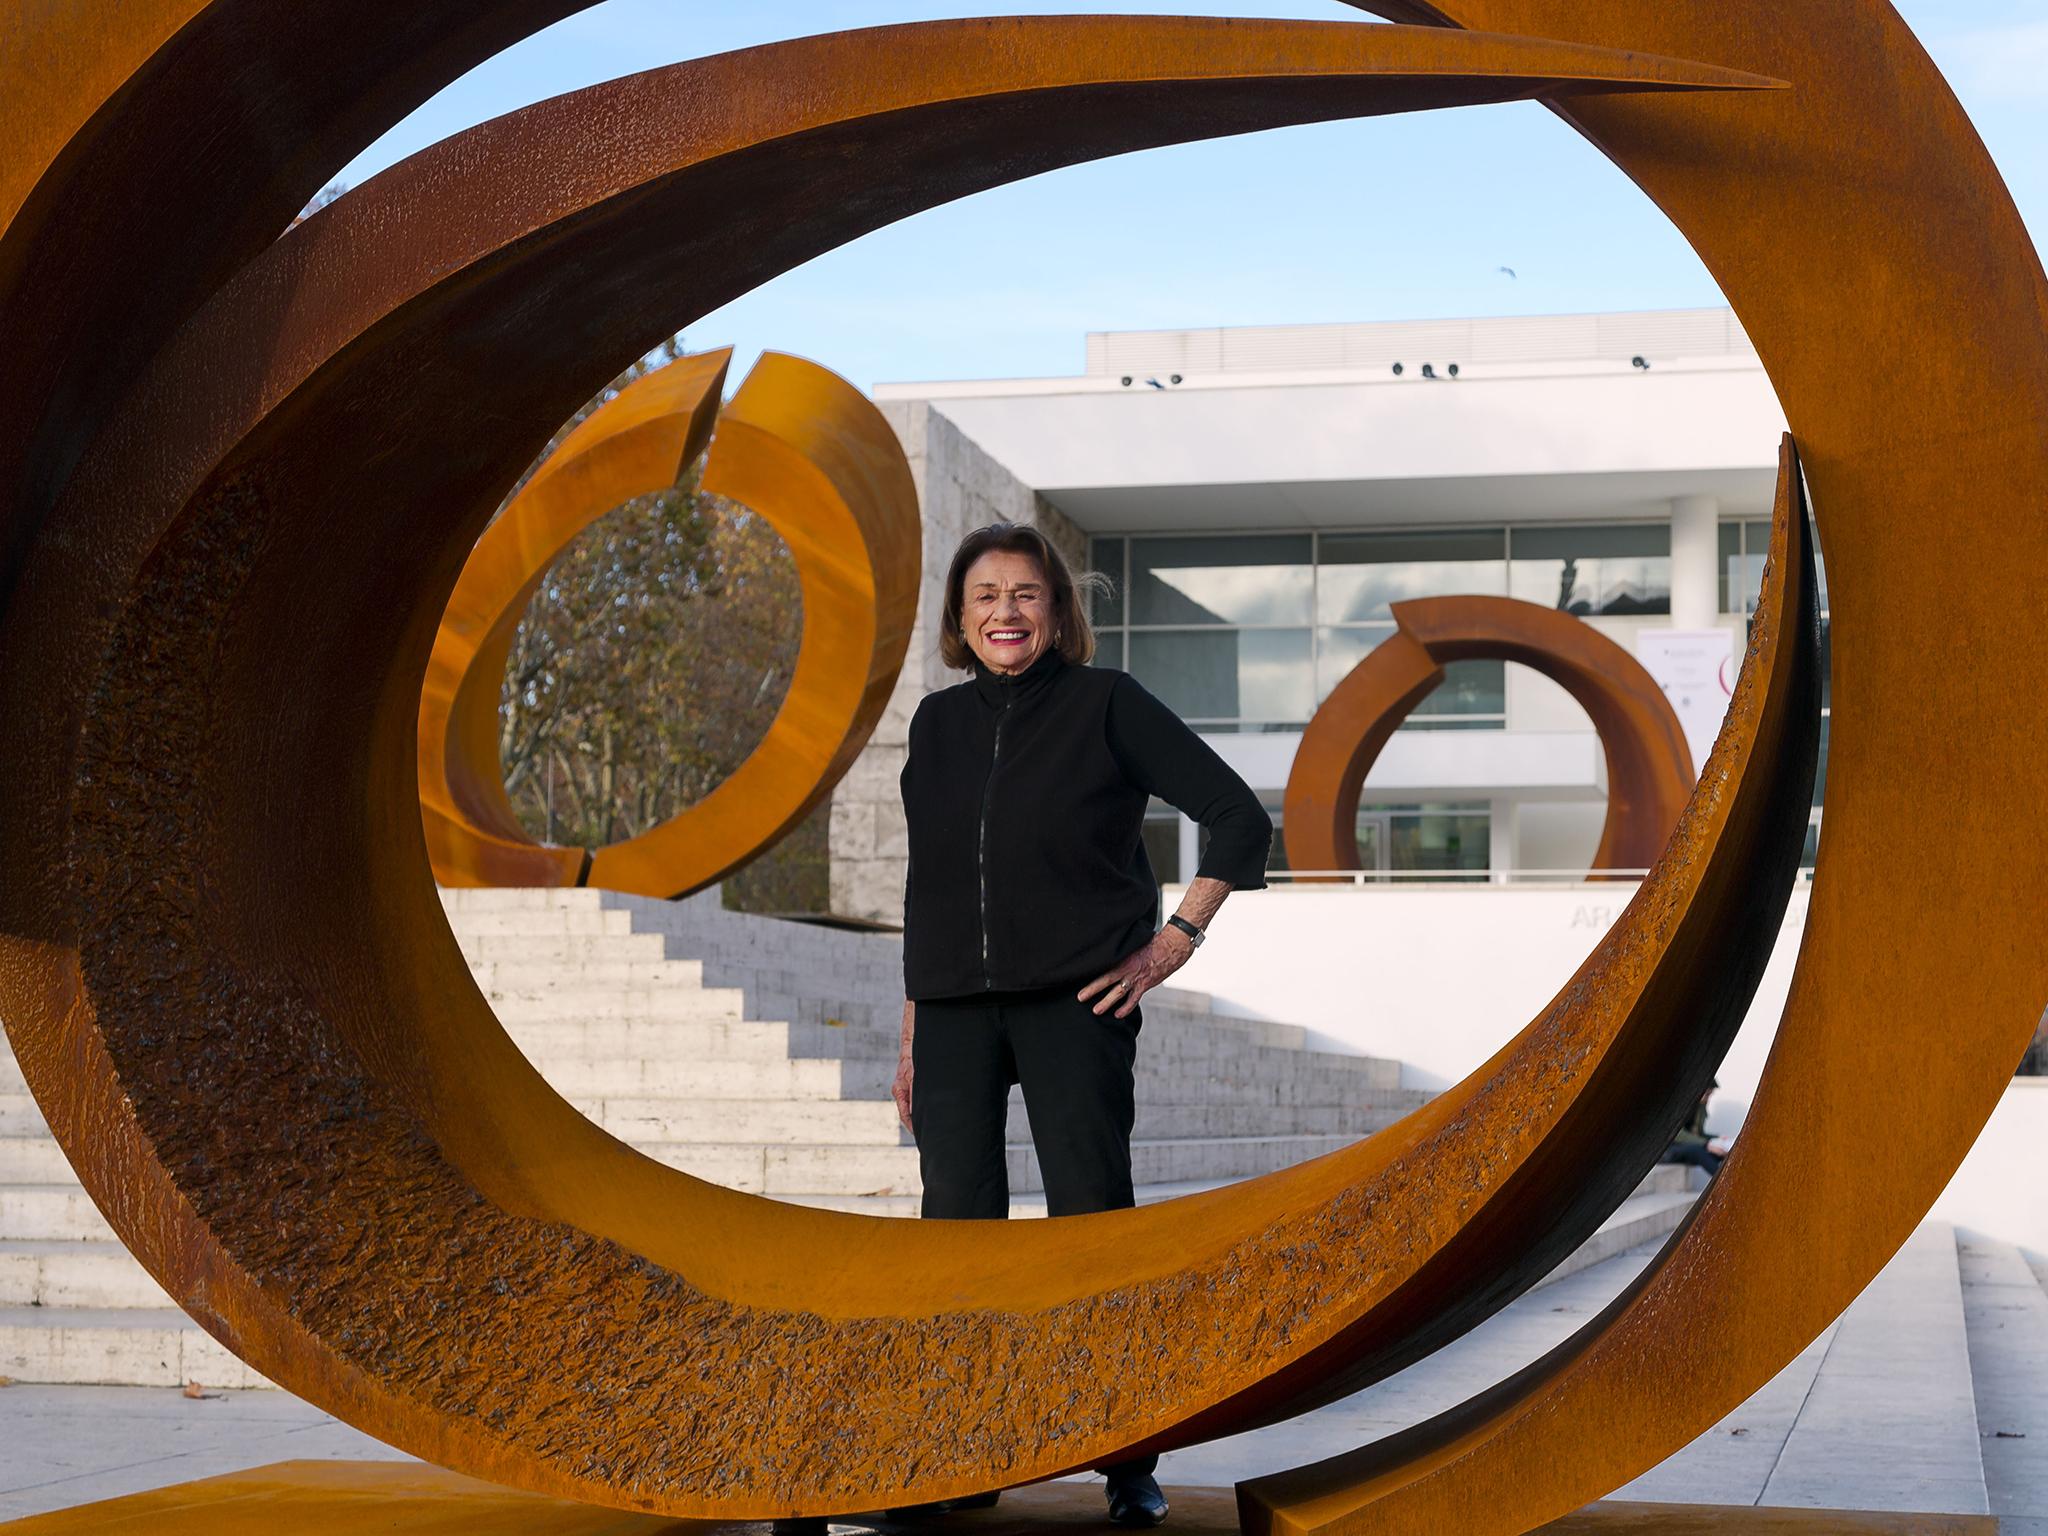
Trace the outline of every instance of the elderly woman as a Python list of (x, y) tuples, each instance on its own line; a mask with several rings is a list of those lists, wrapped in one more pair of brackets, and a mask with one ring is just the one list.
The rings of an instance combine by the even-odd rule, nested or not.
[[(1126, 1208), (1134, 1204), (1130, 1141), (1134, 1120), (1133, 1072), (1143, 996), (1184, 965), (1232, 888), (1261, 889), (1273, 826), (1253, 792), (1192, 730), (1126, 672), (1088, 668), (1095, 642), (1064, 558), (1035, 528), (1000, 522), (969, 533), (953, 558), (946, 582), (940, 642), (943, 659), (972, 678), (922, 699), (912, 720), (901, 786), (909, 831), (904, 940), (905, 1001), (895, 1099), (919, 1146), (925, 1218), (1004, 1218), (1008, 1212), (1005, 1114), (1010, 1084), (1021, 1084), (1051, 1217)], [(1209, 847), (1177, 913), (1159, 926), (1160, 893), (1139, 834), (1149, 795), (1174, 805), (1209, 829)], [(1167, 1513), (1149, 1457), (1105, 1469), (1111, 1518), (1125, 1525), (1155, 1526)]]

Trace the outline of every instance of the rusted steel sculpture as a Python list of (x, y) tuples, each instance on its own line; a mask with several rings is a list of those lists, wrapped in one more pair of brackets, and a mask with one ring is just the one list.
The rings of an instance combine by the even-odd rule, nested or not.
[(1624, 648), (1570, 614), (1529, 602), (1490, 596), (1453, 596), (1393, 604), (1396, 633), (1374, 649), (1341, 680), (1310, 721), (1291, 770), (1283, 804), (1283, 829), (1290, 868), (1312, 872), (1360, 869), (1354, 825), (1362, 786), (1380, 752), (1412, 710), (1442, 682), (1449, 662), (1478, 659), (1513, 661), (1531, 667), (1562, 685), (1591, 717), (1602, 744), (1608, 777), (1608, 811), (1592, 866), (1595, 871), (1648, 869), (1663, 849), (1696, 782), (1683, 729), (1659, 685)]
[[(771, 275), (891, 219), (979, 188), (1115, 151), (1293, 122), (1528, 96), (1557, 102), (1680, 220), (1757, 336), (1807, 458), (1836, 588), (1830, 815), (1801, 968), (1744, 1140), (1667, 1254), (1580, 1338), (1472, 1405), (1360, 1455), (1244, 1486), (1244, 1519), (1259, 1530), (1516, 1533), (1599, 1495), (1685, 1442), (1790, 1360), (1902, 1242), (1986, 1119), (2048, 993), (2031, 917), (2048, 899), (2048, 833), (2030, 789), (2043, 727), (2007, 703), (2048, 693), (2048, 661), (1993, 603), (1949, 605), (1930, 644), (1911, 596), (2048, 576), (2045, 280), (1988, 160), (1929, 62), (1882, 0), (1833, 0), (1790, 19), (1764, 0), (1458, 0), (1417, 19), (1566, 31), (1573, 43), (1427, 27), (1103, 17), (966, 21), (821, 37), (679, 65), (540, 104), (413, 157), (280, 236), (298, 202), (421, 94), (564, 8), (450, 2), (371, 30), (334, 0), (307, 0), (283, 29), (257, 0), (55, 8), (5, 0), (0, 111), (29, 147), (0, 246), (5, 565), (0, 595), (0, 1010), (30, 1085), (87, 1188), (169, 1293), (262, 1372), (384, 1438), (442, 1464), (542, 1493), (688, 1516), (837, 1512), (1009, 1485), (1286, 1416), (1388, 1373), (1469, 1328), (1538, 1278), (1621, 1201), (1692, 1103), (1742, 1016), (1798, 863), (1815, 749), (1818, 651), (1799, 466), (1788, 446), (1767, 587), (1726, 729), (1652, 876), (1564, 992), (1473, 1078), (1384, 1134), (1272, 1177), (1143, 1210), (1015, 1226), (888, 1222), (794, 1208), (715, 1188), (640, 1158), (573, 1112), (516, 1052), (466, 974), (429, 879), (415, 773), (419, 695), (439, 617), (488, 515), (566, 415), (648, 345)], [(1909, 890), (1886, 878), (1929, 795), (1952, 811)], [(1869, 1178), (1871, 1126), (1887, 1128), (1884, 1178)], [(160, 197), (165, 163), (196, 206)], [(227, 76), (266, 88), (204, 96)]]
[[(817, 365), (779, 354), (765, 355), (721, 418), (718, 410), (729, 350), (681, 359), (633, 383), (570, 434), (486, 532), (468, 559), (435, 638), (419, 715), (420, 795), (430, 862), (441, 885), (592, 886), (662, 897), (681, 896), (721, 878), (773, 843), (828, 795), (868, 739), (894, 687), (915, 618), (922, 529), (909, 465), (881, 413), (849, 384)], [(498, 713), (503, 674), (516, 627), (554, 559), (584, 528), (626, 500), (668, 488), (710, 442), (701, 486), (748, 502), (779, 530), (795, 557), (803, 601), (803, 638), (790, 688), (767, 733), (745, 763), (701, 802), (635, 838), (596, 851), (542, 845), (521, 827), (506, 792), (499, 756)]]

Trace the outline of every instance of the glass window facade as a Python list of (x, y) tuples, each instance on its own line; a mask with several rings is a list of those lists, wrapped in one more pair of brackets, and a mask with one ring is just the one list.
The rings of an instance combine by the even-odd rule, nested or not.
[(1316, 565), (1317, 622), (1325, 625), (1390, 622), (1393, 602), (1447, 594), (1505, 594), (1507, 546), (1505, 529), (1472, 529), (1421, 533), (1377, 532), (1321, 535)]
[(1670, 530), (1667, 523), (1516, 527), (1510, 531), (1509, 595), (1583, 616), (1669, 615), (1670, 611)]
[(1308, 625), (1311, 619), (1315, 573), (1310, 535), (1246, 535), (1134, 539), (1129, 550), (1129, 606), (1131, 626), (1240, 626)]
[(1725, 614), (1753, 615), (1758, 602), (1764, 568), (1769, 550), (1771, 526), (1767, 520), (1725, 521), (1720, 525), (1718, 574), (1720, 594), (1720, 611)]
[[(1114, 590), (1093, 600), (1099, 643), (1096, 665), (1127, 668), (1190, 723), (1208, 733), (1299, 730), (1351, 669), (1394, 632), (1392, 605), (1413, 598), (1542, 588), (1545, 597), (1586, 613), (1669, 612), (1669, 529), (1652, 525), (1577, 525), (1561, 528), (1481, 527), (1416, 531), (1103, 537), (1091, 541), (1093, 567), (1110, 577)], [(1506, 665), (1494, 660), (1450, 666), (1445, 683), (1413, 712), (1405, 729), (1505, 729)]]
[[(1472, 804), (1361, 806), (1355, 823), (1360, 867), (1367, 875), (1439, 875), (1453, 879), (1486, 879), (1490, 862), (1491, 808), (1484, 802)], [(1155, 798), (1148, 807), (1142, 835), (1155, 876), (1165, 885), (1192, 879), (1195, 870), (1182, 868), (1180, 853), (1181, 818), (1173, 807)], [(1274, 824), (1275, 834), (1267, 866), (1268, 874), (1287, 871), (1282, 798), (1277, 792), (1260, 797)], [(1198, 858), (1207, 851), (1207, 830), (1197, 829)]]

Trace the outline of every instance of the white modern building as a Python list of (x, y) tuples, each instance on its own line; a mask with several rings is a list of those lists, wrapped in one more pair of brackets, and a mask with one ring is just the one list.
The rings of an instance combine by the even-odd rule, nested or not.
[[(1116, 594), (1096, 609), (1102, 665), (1126, 667), (1200, 730), (1264, 797), (1275, 816), (1305, 724), (1339, 679), (1391, 631), (1390, 602), (1433, 594), (1498, 593), (1570, 609), (1661, 669), (1671, 631), (1698, 637), (1725, 662), (1696, 677), (1664, 676), (1702, 761), (1721, 714), (1763, 561), (1784, 418), (1753, 348), (1729, 309), (1607, 315), (1091, 334), (1079, 377), (886, 386), (876, 392), (914, 459), (924, 503), (926, 581), (919, 629), (891, 715), (835, 798), (831, 839), (835, 909), (886, 921), (899, 916), (903, 835), (896, 786), (908, 713), (922, 693), (953, 681), (934, 654), (941, 579), (960, 534), (997, 516), (1038, 521), (1079, 564), (1107, 572)], [(1367, 784), (1358, 830), (1362, 864), (1394, 878), (1585, 870), (1605, 815), (1603, 758), (1586, 716), (1560, 688), (1521, 666), (1461, 662), (1383, 754)], [(1147, 838), (1155, 869), (1168, 885), (1193, 871), (1197, 830), (1165, 805), (1155, 805)]]

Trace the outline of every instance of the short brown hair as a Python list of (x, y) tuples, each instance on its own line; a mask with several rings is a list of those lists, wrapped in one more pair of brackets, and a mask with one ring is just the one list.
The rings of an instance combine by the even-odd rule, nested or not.
[(1037, 564), (1051, 592), (1055, 647), (1069, 663), (1084, 665), (1091, 661), (1097, 648), (1093, 632), (1078, 591), (1107, 592), (1108, 577), (1089, 571), (1076, 580), (1056, 546), (1036, 527), (1004, 521), (975, 529), (964, 537), (951, 562), (946, 581), (940, 632), (940, 657), (949, 668), (970, 669), (974, 658), (963, 631), (964, 584), (966, 573), (981, 556), (993, 551), (1025, 555)]

